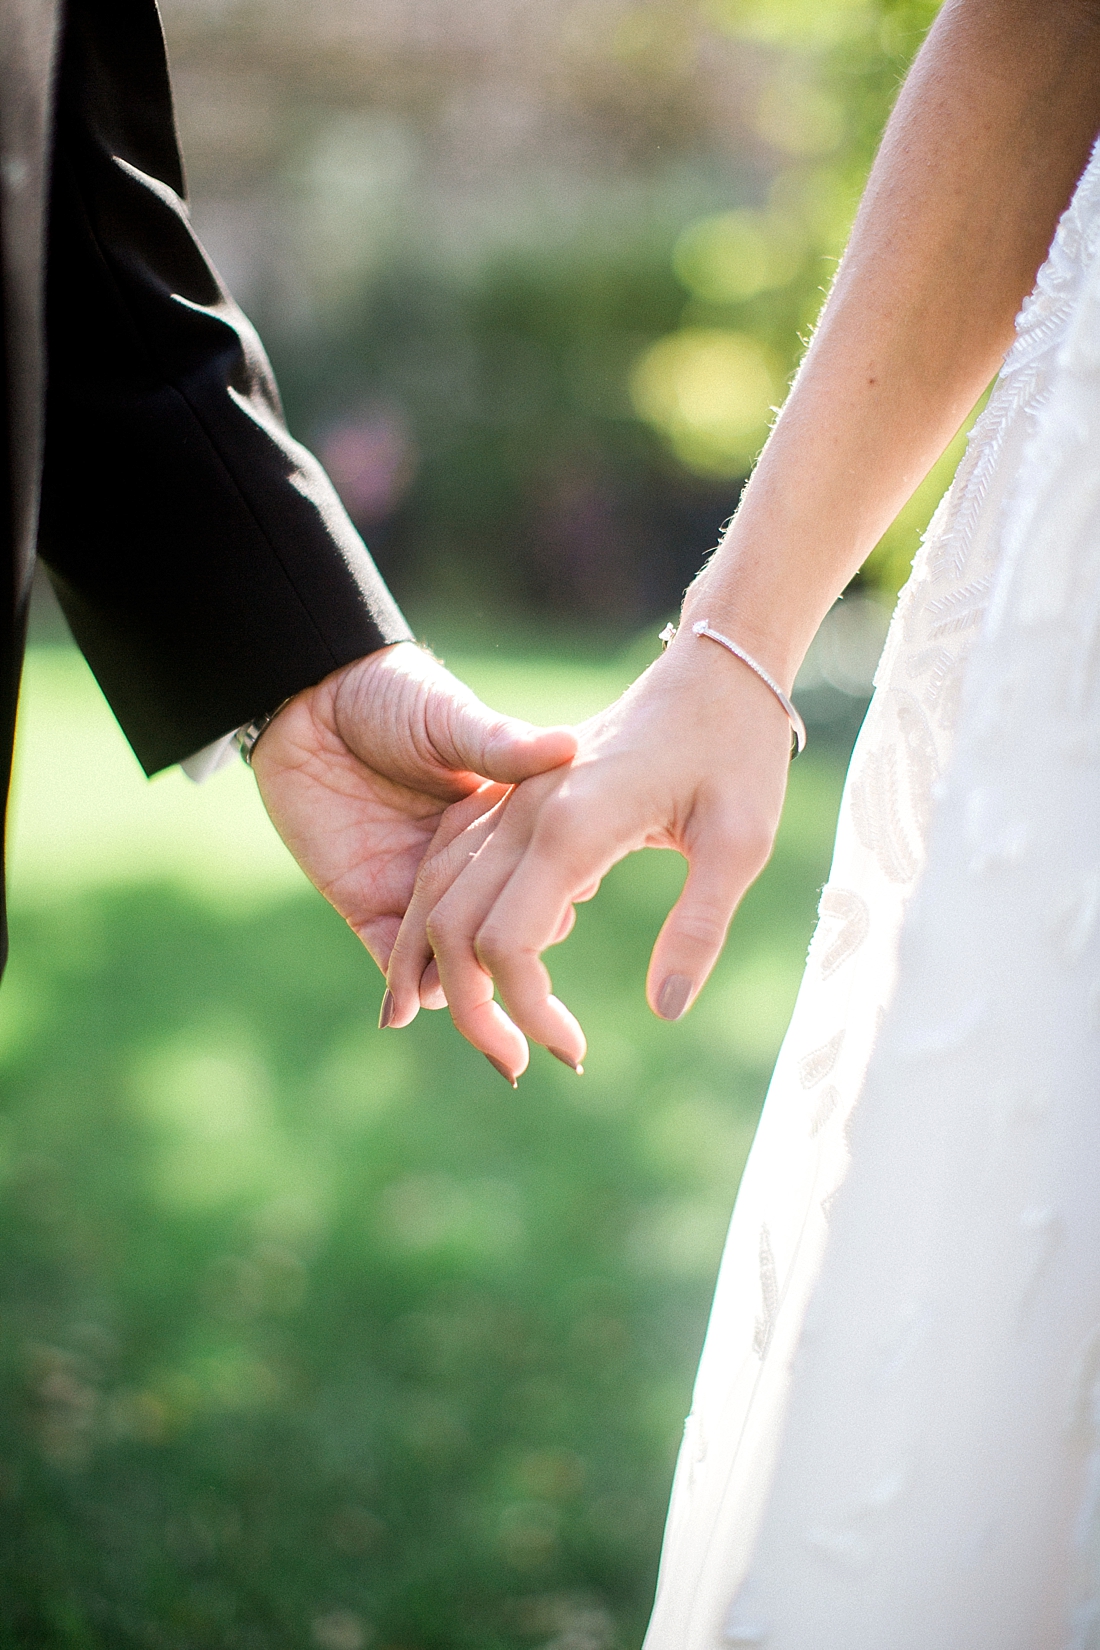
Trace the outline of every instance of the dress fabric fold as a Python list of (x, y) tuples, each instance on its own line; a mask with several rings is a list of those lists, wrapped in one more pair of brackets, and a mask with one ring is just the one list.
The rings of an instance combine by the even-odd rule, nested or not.
[(1016, 340), (901, 594), (845, 788), (832, 867), (804, 978), (736, 1204), (675, 1479), (648, 1650), (1098, 1650), (1100, 1639), (1100, 163), (1094, 152), (1018, 321)]

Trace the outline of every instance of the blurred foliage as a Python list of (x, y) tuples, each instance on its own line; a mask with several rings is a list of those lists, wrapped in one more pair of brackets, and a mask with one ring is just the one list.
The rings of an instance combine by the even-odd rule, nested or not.
[(652, 1591), (669, 1478), (728, 1212), (769, 1070), (797, 986), (843, 765), (827, 751), (799, 762), (775, 862), (748, 898), (718, 976), (682, 1026), (657, 1023), (641, 1000), (648, 947), (682, 874), (677, 856), (649, 854), (619, 866), (555, 960), (555, 980), (589, 1027), (592, 1052), (581, 1080), (538, 1050), (515, 1095), (440, 1015), (425, 1014), (405, 1033), (375, 1031), (380, 984), (350, 931), (310, 892), (247, 918), (161, 887), (107, 891), (16, 910), (11, 972), (0, 998), (0, 1382), (0, 1644), (33, 1650), (526, 1650), (613, 1650), (640, 1642)]
[(760, 443), (760, 434), (781, 394), (775, 358), (749, 333), (717, 328), (683, 327), (652, 345), (635, 367), (632, 381), (633, 399), (637, 412), (665, 435), (677, 457), (691, 470), (725, 476), (751, 465)]
[[(400, 237), (303, 325), (272, 312), (263, 320), (295, 426), (318, 444), (389, 578), (418, 615), (427, 608), (555, 613), (629, 628), (671, 607), (717, 537), (792, 377), (843, 250), (860, 192), (897, 87), (937, 8), (930, 0), (657, 0), (622, 10), (621, 31), (604, 44), (608, 88), (633, 75), (637, 150), (586, 196), (580, 175), (561, 187), (577, 196), (571, 216), (547, 212), (545, 234), (525, 224), (500, 229), (457, 262), (424, 235)], [(891, 594), (903, 580), (923, 526), (947, 481), (956, 448), (875, 551), (862, 578)], [(689, 120), (671, 134), (657, 113), (678, 96), (686, 109), (707, 102), (702, 63), (725, 53), (727, 109)], [(589, 125), (596, 93), (583, 82)], [(682, 66), (670, 89), (669, 52)]]

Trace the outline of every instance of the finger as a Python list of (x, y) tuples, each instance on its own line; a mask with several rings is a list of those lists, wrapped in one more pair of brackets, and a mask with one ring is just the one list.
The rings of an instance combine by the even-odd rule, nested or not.
[(576, 920), (576, 911), (574, 905), (570, 902), (563, 913), (558, 926), (548, 944), (551, 946), (555, 946), (563, 942), (573, 930)]
[(455, 692), (453, 686), (449, 692), (435, 692), (427, 702), (427, 733), (442, 764), (455, 771), (466, 770), (509, 785), (569, 762), (577, 752), (577, 736), (573, 729), (562, 726), (541, 729), (521, 719), (500, 714), (490, 709), (467, 690)]
[[(432, 956), (421, 978), (419, 989), (420, 1005), (422, 1009), (434, 1011), (448, 1007), (446, 996), (441, 985), (437, 960)], [(564, 916), (558, 930), (549, 944), (554, 945), (562, 943), (573, 930), (576, 920), (576, 910), (570, 906)]]
[(562, 938), (572, 924), (574, 900), (597, 884), (608, 868), (631, 844), (617, 843), (614, 828), (607, 819), (593, 830), (589, 811), (575, 809), (568, 799), (558, 795), (542, 808), (531, 843), (477, 931), (476, 955), (496, 981), (500, 996), (517, 1028), (574, 1067), (582, 1061), (586, 1047), (583, 1031), (574, 1016), (552, 993), (550, 977), (539, 953)]
[(745, 891), (767, 860), (771, 839), (740, 822), (726, 827), (712, 820), (691, 845), (688, 875), (681, 893), (663, 925), (653, 949), (646, 984), (647, 1000), (655, 1013), (666, 1020), (678, 1020), (695, 1001), (722, 950), (731, 920)]
[[(434, 954), (427, 933), (427, 919), (435, 906), (492, 831), (496, 809), (508, 793), (504, 787), (487, 783), (471, 796), (447, 809), (418, 871), (414, 889), (387, 961), (387, 992), (379, 1024), (395, 1028), (407, 1026), (425, 1003), (422, 988)], [(441, 992), (437, 969), (434, 980), (426, 981), (429, 999)], [(433, 1000), (431, 1006), (444, 1006)]]
[(486, 780), (474, 791), (446, 808), (442, 814), (422, 863), (428, 863), (470, 827), (486, 816), (506, 798), (509, 792), (509, 786)]
[(514, 1085), (530, 1061), (527, 1042), (495, 1000), (493, 980), (478, 962), (473, 947), (476, 916), (490, 900), (498, 879), (507, 876), (513, 862), (515, 849), (502, 853), (495, 848), (500, 828), (487, 842), (493, 852), (484, 860), (475, 857), (430, 914), (427, 929), (429, 941), (435, 953), (441, 985), (457, 1029), (476, 1048)]
[(524, 1038), (499, 1010), (491, 1015), (486, 1006), (492, 995), (492, 979), (477, 956), (474, 943), (478, 930), (522, 856), (529, 838), (535, 804), (523, 787), (512, 793), (499, 815), (491, 836), (429, 915), (427, 935), (438, 964), (441, 984), (458, 1031), (489, 1057), (515, 1074), (523, 1067), (512, 1065), (520, 1057), (525, 1067), (528, 1049)]
[(474, 939), (481, 921), (518, 858), (517, 850), (500, 851), (494, 838), (486, 862), (474, 861), (430, 914), (428, 931), (438, 967), (441, 986), (457, 1030), (470, 1042), (515, 1077), (527, 1066), (528, 1054), (526, 1040), (493, 1000), (494, 982), (476, 954)]
[(433, 957), (427, 966), (420, 982), (419, 993), (421, 1007), (428, 1010), (438, 1010), (448, 1007), (439, 977), (437, 961)]
[(393, 913), (383, 913), (348, 923), (384, 976), (398, 934), (401, 919)]

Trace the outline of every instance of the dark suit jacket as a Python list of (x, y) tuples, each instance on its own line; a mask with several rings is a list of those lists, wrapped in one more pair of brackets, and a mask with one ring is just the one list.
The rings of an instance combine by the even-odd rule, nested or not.
[(270, 369), (257, 335), (222, 285), (190, 228), (156, 0), (0, 0), (0, 577), (8, 594), (0, 619), (0, 807), (6, 799), (28, 589), (36, 553), (44, 560), (72, 630), (146, 772), (172, 764), (355, 658), (411, 634), (322, 469), (287, 433)]

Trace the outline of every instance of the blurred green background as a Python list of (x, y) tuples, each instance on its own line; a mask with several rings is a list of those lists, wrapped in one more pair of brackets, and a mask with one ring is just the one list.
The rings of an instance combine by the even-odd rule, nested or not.
[[(27, 1646), (318, 1647), (322, 1649), (542, 1646), (602, 1650), (641, 1642), (670, 1476), (725, 1225), (769, 1070), (799, 980), (843, 768), (829, 737), (796, 765), (780, 843), (768, 876), (749, 896), (715, 981), (682, 1026), (657, 1023), (641, 1000), (648, 948), (680, 878), (675, 855), (640, 856), (616, 870), (554, 961), (556, 984), (582, 1017), (592, 1048), (581, 1080), (538, 1049), (516, 1093), (434, 1013), (399, 1034), (375, 1030), (382, 984), (348, 928), (307, 888), (270, 830), (244, 767), (195, 788), (175, 772), (146, 786), (77, 654), (40, 648), (28, 666), (13, 861), (12, 961), (0, 1006), (1, 1202), (0, 1643)], [(632, 674), (636, 660), (568, 660), (527, 650), (512, 657), (454, 656), (455, 666), (496, 703), (556, 717), (600, 705)]]
[[(374, 1030), (382, 984), (351, 934), (306, 886), (269, 828), (243, 767), (195, 788), (174, 772), (147, 785), (45, 596), (40, 594), (22, 707), (11, 863), (12, 960), (0, 1007), (0, 1647), (179, 1650), (635, 1650), (646, 1626), (671, 1471), (727, 1219), (771, 1066), (798, 986), (843, 778), (893, 596), (955, 455), (948, 455), (824, 627), (797, 686), (814, 739), (795, 769), (776, 856), (745, 904), (712, 985), (683, 1025), (658, 1024), (641, 999), (648, 949), (683, 875), (675, 856), (648, 853), (616, 869), (553, 961), (556, 984), (586, 1025), (591, 1051), (581, 1080), (538, 1051), (516, 1094), (434, 1014), (398, 1034)], [(490, 703), (536, 718), (574, 719), (608, 702), (654, 654), (654, 632), (730, 513), (831, 278), (890, 99), (935, 9), (910, 0), (310, 0), (168, 0), (165, 9), (197, 223), (273, 353), (294, 430), (319, 449), (417, 628)]]

